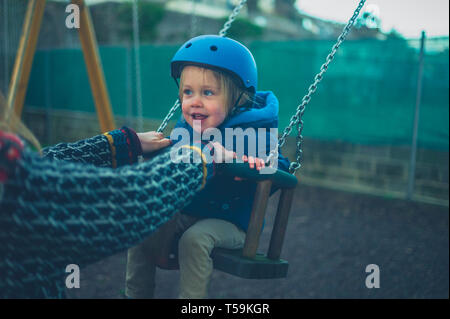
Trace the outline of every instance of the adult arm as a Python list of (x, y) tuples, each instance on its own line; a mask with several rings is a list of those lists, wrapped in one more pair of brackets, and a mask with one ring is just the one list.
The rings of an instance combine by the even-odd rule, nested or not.
[(130, 128), (123, 126), (123, 127), (103, 134), (72, 143), (60, 143), (54, 146), (48, 147), (43, 149), (43, 157), (47, 159), (56, 159), (80, 163), (87, 163), (102, 167), (118, 167), (123, 165), (136, 163), (138, 156), (142, 154), (141, 144), (135, 131)]
[(12, 291), (26, 293), (27, 279), (31, 277), (42, 282), (37, 286), (45, 287), (45, 282), (53, 282), (64, 275), (65, 265), (76, 264), (82, 267), (135, 245), (168, 220), (177, 211), (184, 207), (205, 184), (212, 174), (212, 163), (208, 164), (206, 160), (196, 161), (189, 160), (199, 148), (187, 148), (175, 155), (168, 152), (160, 155), (147, 162), (124, 166), (116, 169), (97, 167), (92, 165), (42, 158), (33, 152), (23, 151), (17, 159), (7, 179), (1, 184), (2, 192), (0, 199), (0, 257), (0, 272), (4, 274), (0, 284), (0, 291)]

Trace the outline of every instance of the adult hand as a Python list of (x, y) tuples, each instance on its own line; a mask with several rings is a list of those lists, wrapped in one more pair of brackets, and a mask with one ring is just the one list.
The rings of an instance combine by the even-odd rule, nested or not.
[(148, 131), (150, 132), (141, 133), (137, 133), (137, 135), (140, 141), (143, 153), (147, 153), (155, 151), (165, 147), (169, 146), (171, 142), (168, 138), (164, 138), (164, 137), (163, 133), (159, 133), (155, 131)]

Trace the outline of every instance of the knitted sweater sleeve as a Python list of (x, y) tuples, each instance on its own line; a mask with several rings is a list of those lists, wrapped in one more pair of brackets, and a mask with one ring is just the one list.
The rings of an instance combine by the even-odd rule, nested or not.
[(87, 163), (103, 167), (112, 167), (112, 155), (108, 141), (106, 136), (101, 135), (71, 143), (60, 143), (54, 146), (44, 148), (42, 151), (44, 158), (51, 160), (55, 159), (81, 163)]
[(10, 296), (21, 296), (20, 291), (26, 291), (23, 280), (32, 277), (41, 282), (34, 288), (50, 286), (64, 276), (65, 267), (69, 264), (76, 264), (82, 267), (133, 246), (150, 234), (162, 224), (169, 220), (174, 213), (189, 203), (196, 193), (210, 176), (211, 164), (205, 165), (206, 161), (196, 161), (188, 160), (197, 152), (193, 147), (176, 153), (166, 152), (146, 162), (121, 167), (114, 169), (39, 157), (35, 153), (24, 151), (15, 166), (15, 170), (2, 186), (4, 192), (0, 198), (0, 272), (7, 280), (0, 280), (0, 291), (17, 291)]
[(74, 162), (91, 164), (102, 167), (116, 167), (136, 163), (138, 155), (142, 155), (142, 151), (139, 140), (134, 130), (125, 126), (107, 133), (89, 138), (72, 143), (60, 143), (54, 146), (44, 148), (42, 152), (45, 159), (56, 159)]

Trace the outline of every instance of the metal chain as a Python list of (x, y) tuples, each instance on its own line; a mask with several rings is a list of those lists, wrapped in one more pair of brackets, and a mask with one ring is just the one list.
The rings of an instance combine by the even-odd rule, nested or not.
[(193, 0), (192, 7), (191, 15), (190, 30), (190, 36), (192, 37), (196, 36), (197, 32), (197, 27), (198, 21), (196, 12), (197, 2), (200, 0)]
[(278, 142), (278, 147), (269, 154), (268, 162), (274, 155), (276, 159), (278, 155), (278, 148), (280, 148), (286, 143), (286, 137), (291, 133), (293, 125), (296, 125), (297, 131), (297, 135), (296, 142), (297, 146), (296, 157), (296, 161), (291, 163), (289, 169), (293, 175), (301, 167), (303, 138), (302, 134), (303, 126), (303, 122), (302, 118), (305, 111), (306, 105), (310, 102), (312, 94), (316, 91), (318, 85), (322, 79), (324, 74), (327, 70), (330, 63), (333, 59), (338, 49), (347, 36), (361, 10), (364, 5), (366, 0), (361, 0), (347, 24), (338, 38), (336, 43), (333, 46), (331, 51), (328, 55), (324, 64), (320, 67), (320, 71), (314, 78), (314, 82), (309, 86), (307, 94), (302, 98), (302, 102), (299, 106), (298, 104), (296, 113), (291, 117), (289, 125), (284, 129), (283, 133)]
[(228, 31), (230, 29), (231, 25), (237, 16), (239, 15), (240, 11), (247, 1), (248, 0), (241, 0), (239, 4), (234, 8), (228, 19), (225, 23), (223, 28), (219, 32), (219, 36), (224, 37)]
[(177, 99), (172, 107), (164, 119), (160, 126), (157, 130), (157, 132), (161, 132), (164, 130), (168, 123), (171, 118), (172, 118), (176, 111), (180, 106), (180, 101), (181, 100)]
[[(219, 32), (219, 36), (224, 37), (228, 31), (230, 29), (231, 25), (237, 16), (239, 15), (240, 11), (247, 1), (248, 0), (241, 0), (239, 4), (235, 7), (225, 23), (223, 27)], [(176, 111), (180, 106), (181, 105), (179, 100), (178, 98), (166, 116), (157, 130), (157, 132), (162, 132), (166, 127), (170, 119), (172, 118)]]

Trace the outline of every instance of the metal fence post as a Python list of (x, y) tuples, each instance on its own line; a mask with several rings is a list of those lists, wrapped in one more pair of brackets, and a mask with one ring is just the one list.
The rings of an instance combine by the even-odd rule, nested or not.
[(417, 81), (416, 101), (415, 110), (412, 141), (410, 162), (409, 169), (408, 187), (407, 192), (407, 199), (411, 200), (413, 196), (414, 188), (415, 175), (416, 163), (417, 143), (418, 131), (419, 118), (422, 89), (423, 65), (425, 45), (425, 31), (422, 31), (421, 37), (421, 41), (419, 59), (419, 67)]
[(136, 89), (137, 121), (137, 126), (136, 128), (138, 132), (143, 132), (143, 126), (142, 91), (141, 69), (140, 52), (140, 45), (139, 22), (139, 13), (138, 0), (134, 0), (132, 10), (133, 32), (134, 51), (135, 65)]
[(126, 48), (126, 61), (125, 65), (126, 71), (126, 102), (127, 100), (126, 107), (126, 122), (128, 126), (132, 127), (136, 127), (135, 125), (133, 113), (133, 92), (132, 87), (133, 89), (132, 78), (132, 48), (130, 43), (127, 43)]

